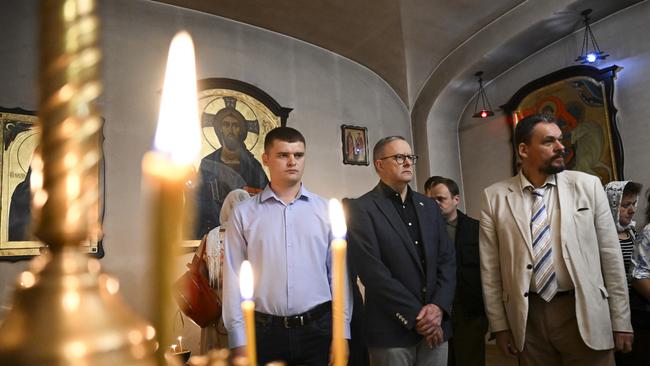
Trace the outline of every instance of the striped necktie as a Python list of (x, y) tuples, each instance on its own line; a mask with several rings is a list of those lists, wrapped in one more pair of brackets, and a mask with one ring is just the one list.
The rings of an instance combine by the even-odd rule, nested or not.
[(532, 189), (531, 192), (534, 198), (531, 221), (531, 229), (533, 244), (534, 265), (533, 274), (534, 285), (537, 294), (548, 303), (553, 297), (558, 289), (554, 267), (551, 240), (550, 224), (548, 219), (547, 210), (544, 201), (544, 195), (547, 189), (544, 187), (536, 189)]

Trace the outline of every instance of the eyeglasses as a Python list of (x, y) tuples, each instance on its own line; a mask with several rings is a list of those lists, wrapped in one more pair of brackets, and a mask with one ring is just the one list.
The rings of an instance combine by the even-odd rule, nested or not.
[(412, 155), (396, 154), (394, 155), (388, 156), (378, 159), (381, 160), (392, 158), (393, 159), (397, 162), (398, 165), (403, 165), (407, 159), (411, 160), (411, 164), (416, 164), (418, 157), (417, 155)]

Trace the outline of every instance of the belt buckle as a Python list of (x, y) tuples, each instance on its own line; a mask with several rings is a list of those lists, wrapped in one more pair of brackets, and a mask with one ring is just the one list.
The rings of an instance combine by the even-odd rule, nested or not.
[(284, 327), (288, 329), (291, 328), (293, 328), (293, 326), (289, 324), (289, 319), (299, 319), (300, 321), (300, 326), (304, 326), (304, 316), (302, 315), (298, 315), (300, 316), (284, 317), (283, 322), (284, 320)]

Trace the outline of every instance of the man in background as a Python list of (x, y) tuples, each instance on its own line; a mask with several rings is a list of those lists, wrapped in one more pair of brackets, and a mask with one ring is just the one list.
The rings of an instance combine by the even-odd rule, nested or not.
[(446, 222), (446, 230), (455, 248), (456, 254), (456, 286), (451, 316), (453, 333), (449, 343), (449, 366), (485, 366), (485, 335), (487, 331), (487, 319), (485, 314), (481, 284), (479, 254), (479, 222), (463, 213), (457, 208), (461, 200), (458, 184), (451, 179), (439, 176), (432, 176), (425, 183), (425, 194), (436, 201)]

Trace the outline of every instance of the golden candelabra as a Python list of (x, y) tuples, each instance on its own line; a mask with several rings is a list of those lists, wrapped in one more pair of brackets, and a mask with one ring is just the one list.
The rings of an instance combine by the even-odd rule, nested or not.
[[(35, 234), (48, 248), (47, 252), (31, 261), (29, 269), (19, 275), (11, 307), (0, 325), (0, 365), (82, 365), (105, 366), (125, 365), (148, 366), (177, 365), (186, 361), (195, 366), (217, 366), (229, 364), (229, 352), (225, 349), (184, 360), (179, 359), (188, 352), (163, 353), (167, 343), (160, 344), (156, 341), (169, 342), (172, 332), (169, 322), (172, 263), (179, 243), (184, 204), (182, 194), (188, 175), (187, 166), (171, 164), (159, 152), (147, 154), (142, 169), (156, 192), (153, 205), (152, 240), (156, 245), (155, 266), (159, 275), (155, 287), (157, 298), (154, 319), (158, 332), (129, 309), (119, 295), (119, 281), (101, 272), (99, 261), (81, 252), (82, 244), (100, 239), (98, 168), (101, 160), (100, 135), (102, 120), (94, 104), (102, 91), (100, 72), (102, 55), (99, 46), (99, 20), (97, 14), (97, 0), (42, 0), (40, 8), (39, 73), (39, 121), (42, 137), (31, 164), (32, 222)], [(256, 359), (254, 354), (231, 361), (236, 366), (255, 365)]]
[(38, 154), (33, 164), (32, 189), (35, 234), (48, 246), (50, 253), (34, 259), (29, 270), (20, 274), (12, 305), (0, 329), (0, 363), (10, 365), (155, 365), (155, 330), (128, 309), (118, 295), (119, 284), (117, 280), (100, 272), (99, 262), (80, 252), (82, 242), (99, 238), (97, 173), (101, 154), (98, 137), (102, 122), (94, 103), (103, 89), (99, 77), (102, 54), (98, 45), (99, 25), (95, 0), (49, 0), (41, 2), (40, 23), (39, 119), (42, 135)]

